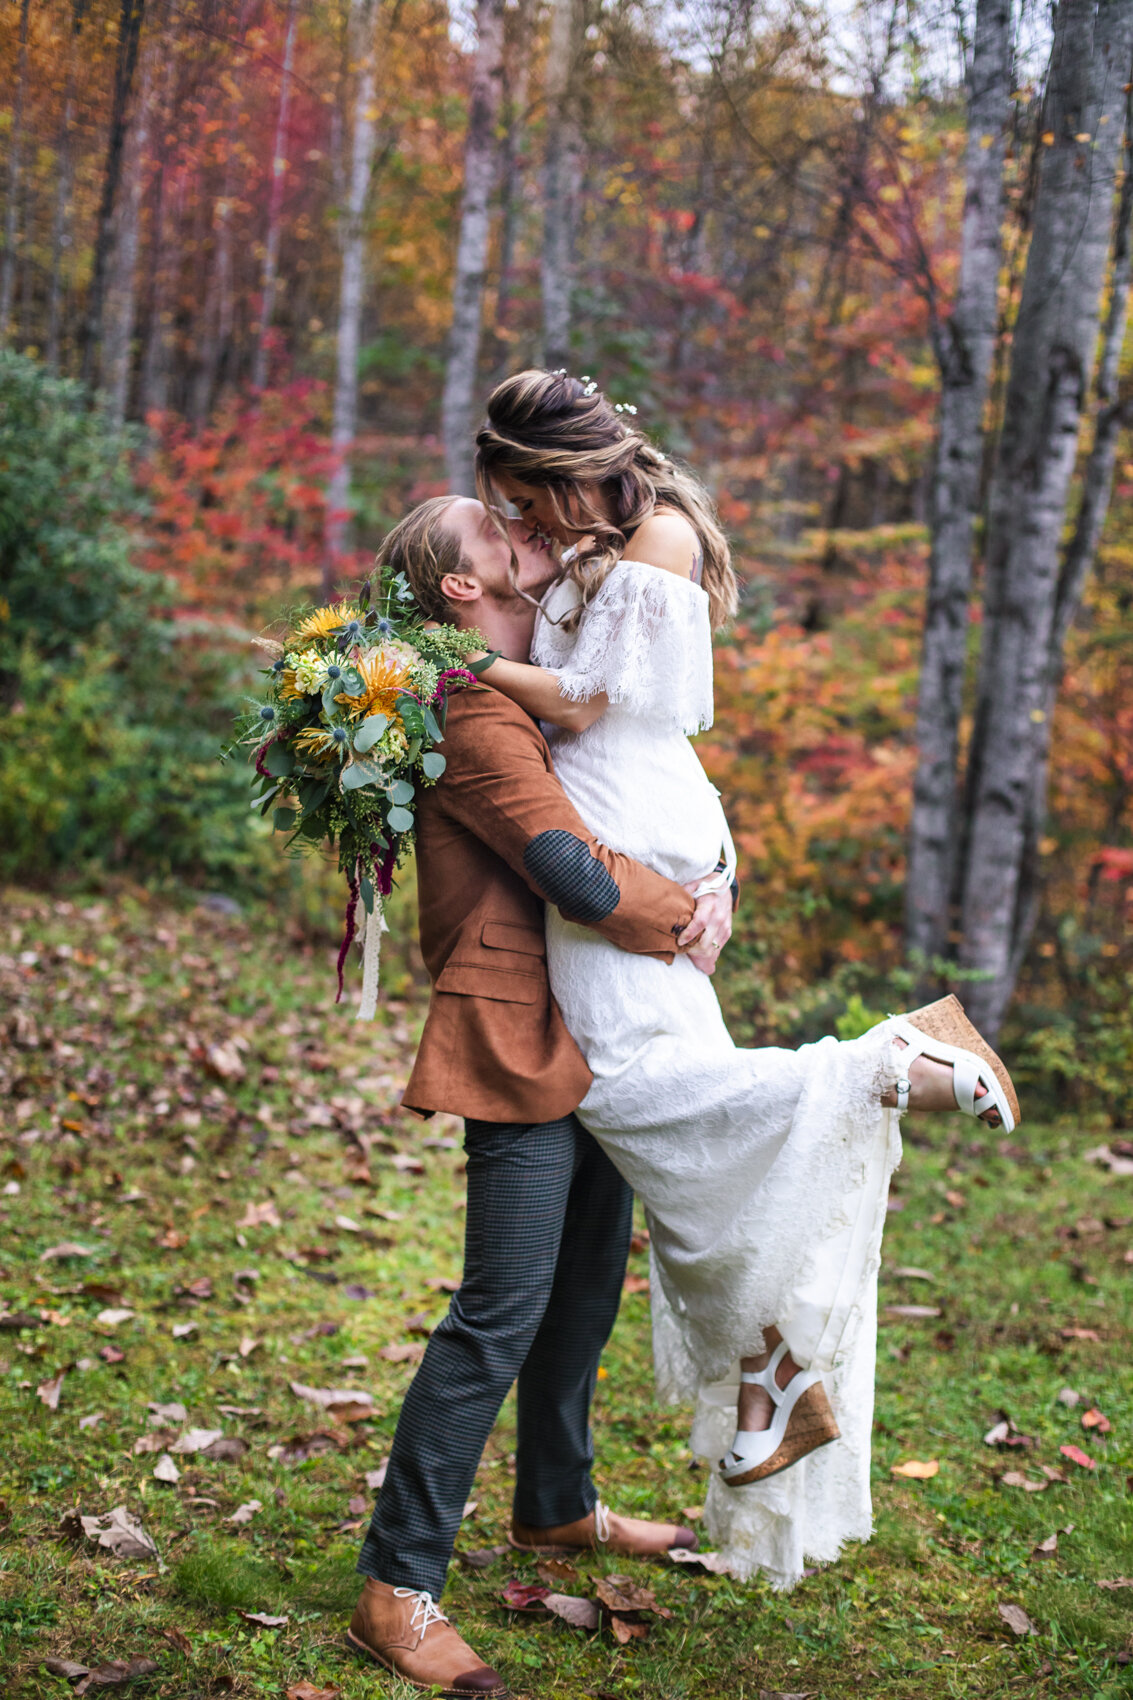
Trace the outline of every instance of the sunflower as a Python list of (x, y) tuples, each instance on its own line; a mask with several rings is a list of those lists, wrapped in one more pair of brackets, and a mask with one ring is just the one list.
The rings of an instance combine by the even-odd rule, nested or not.
[(355, 605), (344, 603), (318, 609), (301, 621), (294, 634), (297, 640), (329, 637), (351, 621), (361, 619), (361, 610)]
[(305, 728), (294, 740), (295, 746), (305, 757), (319, 761), (344, 760), (350, 750), (349, 733), (341, 726), (327, 727), (316, 725)]
[(401, 722), (395, 708), (397, 698), (406, 687), (409, 679), (409, 669), (400, 656), (387, 649), (373, 649), (357, 660), (355, 665), (363, 677), (365, 687), (362, 693), (356, 696), (341, 695), (337, 698), (354, 716), (368, 716), (375, 713), (385, 714), (391, 722)]

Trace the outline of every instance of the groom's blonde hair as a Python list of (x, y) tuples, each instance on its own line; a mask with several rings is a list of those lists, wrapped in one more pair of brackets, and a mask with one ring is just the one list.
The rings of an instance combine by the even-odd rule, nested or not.
[(468, 570), (469, 565), (458, 536), (445, 522), (445, 516), (457, 497), (449, 495), (424, 500), (399, 522), (383, 541), (377, 553), (376, 564), (379, 570), (388, 567), (392, 573), (403, 573), (424, 618), (445, 622), (452, 619), (452, 608), (442, 592), (441, 585), (444, 576)]

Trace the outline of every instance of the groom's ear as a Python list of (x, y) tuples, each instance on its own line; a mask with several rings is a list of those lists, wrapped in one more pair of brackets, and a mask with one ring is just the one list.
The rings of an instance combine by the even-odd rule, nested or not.
[(458, 604), (472, 603), (483, 597), (483, 588), (478, 580), (470, 573), (448, 573), (443, 576), (439, 586), (441, 594), (449, 603)]

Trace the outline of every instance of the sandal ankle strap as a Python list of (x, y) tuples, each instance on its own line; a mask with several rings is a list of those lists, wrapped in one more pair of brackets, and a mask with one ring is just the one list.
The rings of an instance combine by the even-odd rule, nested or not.
[(779, 1387), (775, 1378), (777, 1369), (788, 1351), (788, 1343), (782, 1339), (762, 1371), (741, 1371), (740, 1383), (759, 1386), (769, 1393), (776, 1406), (782, 1402), (785, 1390)]

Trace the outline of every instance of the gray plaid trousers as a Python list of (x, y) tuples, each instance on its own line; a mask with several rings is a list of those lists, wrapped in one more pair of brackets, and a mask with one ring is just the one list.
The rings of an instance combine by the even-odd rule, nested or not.
[(465, 1121), (468, 1199), (463, 1285), (432, 1336), (400, 1413), (387, 1473), (356, 1568), (368, 1577), (441, 1595), (463, 1511), (487, 1439), (507, 1392), (517, 1379), (518, 1434), (514, 1512), (517, 1520), (535, 1527), (551, 1527), (584, 1516), (595, 1504), (589, 1413), (600, 1355), (616, 1318), (627, 1259), (632, 1218), (632, 1193), (600, 1147), (574, 1116), (534, 1125)]

